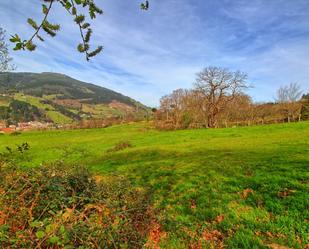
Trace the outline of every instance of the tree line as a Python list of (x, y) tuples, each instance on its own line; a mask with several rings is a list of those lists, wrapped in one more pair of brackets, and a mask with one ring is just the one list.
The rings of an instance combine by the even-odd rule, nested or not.
[(207, 67), (198, 73), (192, 89), (179, 89), (174, 91), (170, 94), (161, 98), (159, 108), (155, 114), (155, 123), (158, 128), (163, 129), (174, 129), (197, 128), (213, 128), (275, 123), (282, 122), (290, 122), (308, 119), (309, 95), (305, 95), (301, 98), (302, 91), (297, 83), (292, 83), (287, 86), (280, 87), (277, 92), (277, 97), (274, 102), (266, 103), (254, 103), (249, 95), (244, 92), (250, 87), (247, 81), (247, 74), (239, 71), (233, 72), (227, 69), (216, 67)]

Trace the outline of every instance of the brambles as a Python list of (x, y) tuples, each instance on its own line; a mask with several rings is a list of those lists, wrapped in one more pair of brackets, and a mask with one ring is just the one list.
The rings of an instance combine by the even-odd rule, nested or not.
[[(36, 168), (41, 163), (62, 160), (71, 166), (73, 162), (85, 165), (99, 174), (94, 176), (97, 184), (107, 186), (103, 190), (101, 196), (108, 196), (108, 203), (118, 204), (118, 210), (127, 205), (126, 211), (135, 208), (142, 210), (134, 214), (141, 217), (140, 226), (145, 226), (147, 233), (149, 249), (158, 246), (162, 248), (215, 248), (223, 243), (225, 248), (266, 248), (270, 244), (276, 244), (296, 249), (305, 248), (308, 243), (307, 201), (308, 183), (308, 164), (309, 122), (226, 129), (177, 131), (161, 132), (150, 128), (148, 123), (136, 123), (128, 125), (121, 125), (103, 129), (34, 132), (26, 132), (18, 137), (4, 136), (0, 138), (0, 151), (5, 152), (5, 146), (9, 146), (13, 151), (14, 157), (32, 159), (28, 161), (15, 159), (18, 164)], [(129, 141), (135, 148), (109, 153), (101, 153), (121, 141)], [(22, 155), (17, 151), (15, 145), (27, 140), (32, 148)], [(148, 196), (145, 187), (151, 189), (151, 205), (153, 214), (149, 216), (144, 208), (148, 205)], [(130, 205), (135, 193), (140, 193), (142, 200), (134, 203), (142, 203), (144, 207), (139, 209), (140, 205)], [(45, 227), (55, 221), (45, 221), (49, 223), (36, 229), (32, 236), (36, 240), (35, 233), (42, 230), (46, 234)], [(74, 186), (80, 185), (79, 177), (74, 177)], [(124, 176), (132, 181), (132, 185), (126, 180), (115, 176)], [(91, 197), (90, 204), (97, 205), (97, 200)], [(155, 217), (149, 223), (149, 231), (147, 222), (148, 217)], [(142, 188), (141, 192), (131, 186)], [(60, 188), (52, 185), (56, 192)], [(74, 216), (80, 215), (74, 209)], [(89, 231), (83, 226), (82, 231)], [(54, 236), (62, 236), (60, 232)], [(111, 226), (106, 226), (109, 232)], [(23, 248), (32, 248), (30, 245)]]
[(122, 248), (141, 248), (145, 242), (150, 216), (148, 209), (148, 197), (147, 192), (133, 188), (129, 182), (123, 178), (96, 181), (95, 177), (87, 170), (81, 167), (67, 167), (61, 164), (55, 164), (36, 168), (26, 169), (18, 167), (2, 167), (0, 177), (0, 243), (3, 248)]
[(30, 147), (30, 145), (26, 142), (25, 142), (20, 145), (16, 145), (15, 149), (8, 146), (5, 147), (5, 151), (0, 153), (0, 169), (1, 167), (1, 166), (5, 166), (14, 164), (17, 160), (25, 160), (29, 159), (28, 156), (29, 155), (25, 152), (29, 151)]

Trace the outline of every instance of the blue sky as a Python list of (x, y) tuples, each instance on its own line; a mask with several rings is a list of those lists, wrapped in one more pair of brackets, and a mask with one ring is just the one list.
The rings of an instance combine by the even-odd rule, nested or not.
[[(309, 92), (309, 0), (157, 0), (151, 0), (151, 9), (146, 12), (139, 10), (140, 0), (96, 0), (97, 4), (105, 11), (94, 23), (93, 44), (104, 46), (104, 51), (89, 63), (85, 61), (83, 55), (78, 53), (75, 48), (79, 41), (78, 30), (71, 22), (63, 10), (57, 7), (51, 17), (51, 21), (64, 23), (58, 36), (54, 39), (48, 38), (46, 42), (38, 43), (37, 52), (11, 52), (18, 71), (44, 72), (49, 71), (63, 73), (83, 81), (94, 83), (120, 92), (151, 106), (158, 105), (160, 97), (178, 88), (190, 88), (198, 71), (207, 66), (218, 66), (246, 72), (249, 76), (249, 82), (255, 87), (248, 91), (255, 101), (274, 101), (276, 88), (297, 81), (305, 92)], [(20, 34), (24, 37), (29, 37), (33, 32), (25, 22), (30, 16), (37, 20), (41, 20), (40, 4), (38, 0), (0, 0), (0, 26), (7, 30), (8, 34)]]

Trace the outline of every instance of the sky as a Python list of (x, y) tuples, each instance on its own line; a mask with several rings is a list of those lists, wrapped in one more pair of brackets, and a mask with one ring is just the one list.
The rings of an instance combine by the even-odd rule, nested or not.
[[(93, 34), (92, 45), (104, 45), (104, 51), (90, 62), (86, 62), (83, 55), (76, 51), (76, 47), (80, 40), (78, 28), (72, 23), (72, 19), (59, 7), (55, 8), (50, 18), (50, 22), (61, 23), (61, 31), (54, 39), (43, 34), (46, 41), (37, 43), (38, 47), (35, 52), (10, 52), (18, 72), (52, 72), (63, 73), (79, 80), (106, 87), (131, 97), (149, 106), (159, 106), (159, 98), (179, 88), (191, 88), (197, 73), (207, 66), (215, 66), (227, 68), (233, 71), (239, 70), (248, 73), (248, 81), (252, 87), (246, 92), (257, 102), (274, 101), (277, 89), (292, 82), (297, 82), (304, 92), (309, 92), (309, 0), (159, 0), (150, 0), (150, 11), (142, 11), (139, 7), (141, 0), (96, 0), (96, 2), (105, 12), (93, 22)], [(33, 30), (26, 22), (28, 17), (32, 17), (38, 22), (42, 19), (41, 4), (38, 0), (0, 0), (0, 26), (7, 31), (7, 36), (17, 33), (26, 39), (32, 35)]]

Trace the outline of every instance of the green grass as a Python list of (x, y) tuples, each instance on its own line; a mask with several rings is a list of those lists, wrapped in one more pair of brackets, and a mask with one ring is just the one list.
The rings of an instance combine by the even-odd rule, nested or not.
[[(0, 150), (4, 150), (5, 146), (14, 146), (23, 142), (28, 142), (32, 149), (19, 162), (26, 166), (36, 166), (44, 162), (62, 160), (69, 163), (86, 165), (97, 173), (108, 176), (123, 175), (131, 179), (132, 183), (139, 187), (151, 188), (153, 209), (167, 236), (163, 237), (161, 243), (162, 248), (185, 248), (202, 243), (203, 248), (211, 248), (212, 241), (202, 240), (203, 234), (218, 230), (224, 238), (223, 242), (227, 248), (268, 248), (267, 244), (276, 244), (296, 248), (303, 248), (308, 244), (309, 226), (309, 121), (300, 123), (211, 130), (207, 129), (161, 132), (151, 128), (146, 124), (135, 124), (115, 126), (103, 129), (39, 132), (30, 132), (15, 136), (0, 136)], [(121, 141), (127, 141), (134, 146), (117, 152), (106, 152)], [(219, 215), (225, 218), (220, 222), (216, 221)], [(246, 189), (250, 190), (246, 197), (242, 196)]]
[(73, 123), (73, 120), (70, 118), (57, 111), (53, 110), (48, 110), (50, 111), (46, 111), (47, 116), (51, 119), (52, 119), (53, 122), (57, 124), (68, 124)]

